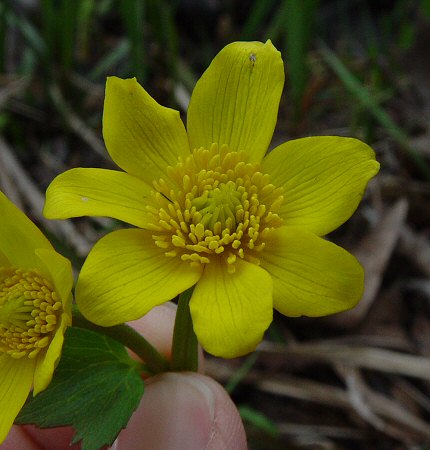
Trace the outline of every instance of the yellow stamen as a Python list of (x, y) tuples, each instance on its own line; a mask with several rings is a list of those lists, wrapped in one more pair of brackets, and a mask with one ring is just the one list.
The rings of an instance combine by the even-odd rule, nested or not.
[(62, 305), (51, 283), (36, 270), (27, 271), (16, 268), (0, 268), (0, 351), (8, 354), (14, 358), (21, 358), (25, 356), (32, 358), (36, 357), (40, 351), (48, 345), (57, 326), (57, 317)]
[(210, 150), (202, 148), (197, 149), (188, 157), (179, 161), (177, 165), (168, 167), (167, 172), (177, 189), (168, 188), (166, 182), (161, 179), (154, 182), (153, 199), (158, 208), (147, 207), (153, 218), (148, 228), (158, 231), (153, 238), (157, 246), (166, 250), (165, 254), (169, 257), (178, 257), (192, 265), (209, 263), (215, 258), (224, 260), (230, 273), (235, 272), (235, 261), (242, 259), (259, 264), (258, 253), (265, 247), (265, 240), (270, 232), (281, 225), (282, 221), (277, 212), (283, 200), (283, 190), (270, 183), (270, 177), (260, 171), (260, 165), (248, 163), (246, 152), (230, 152), (226, 144), (219, 148), (217, 144), (212, 144)]

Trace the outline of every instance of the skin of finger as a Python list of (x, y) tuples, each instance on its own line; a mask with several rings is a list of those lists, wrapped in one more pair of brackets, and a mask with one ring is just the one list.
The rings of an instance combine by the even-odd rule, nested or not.
[[(153, 308), (147, 315), (135, 321), (129, 322), (127, 323), (141, 334), (163, 355), (168, 359), (170, 359), (175, 319), (176, 315), (177, 305), (171, 302), (166, 303)], [(199, 346), (198, 350), (199, 354), (198, 372), (203, 373), (204, 371), (204, 359), (202, 350)], [(141, 360), (133, 352), (129, 351), (130, 354), (133, 358)]]
[(176, 311), (176, 304), (169, 302), (153, 308), (148, 314), (137, 320), (127, 323), (141, 334), (162, 354), (168, 358), (170, 358), (171, 352), (171, 346), (173, 334)]
[[(148, 380), (145, 394), (140, 405), (132, 417), (126, 429), (122, 431), (111, 449), (115, 450), (243, 450), (247, 448), (245, 433), (238, 411), (228, 395), (220, 385), (210, 378), (196, 373), (166, 373)], [(10, 450), (59, 450), (64, 449), (77, 450), (79, 445), (69, 446), (73, 433), (72, 429), (64, 427), (46, 430), (41, 430), (31, 426), (19, 427), (15, 426), (1, 447)]]
[[(10, 450), (67, 450), (74, 450), (79, 448), (79, 446), (70, 446), (74, 431), (69, 427), (63, 427), (51, 429), (42, 429), (32, 426), (13, 426), (6, 439), (0, 448)], [(139, 332), (166, 357), (170, 357), (176, 307), (173, 303), (167, 303), (154, 308), (146, 315), (141, 319), (128, 323)]]
[(132, 417), (126, 429), (121, 432), (114, 446), (115, 450), (191, 450), (245, 450), (247, 446), (244, 428), (238, 412), (234, 404), (222, 386), (209, 377), (196, 373), (165, 373), (148, 380), (144, 396), (140, 405)]
[(64, 449), (72, 450), (76, 450), (80, 449), (80, 445), (70, 445), (74, 432), (71, 427), (61, 427), (50, 429), (42, 429), (32, 426), (15, 426), (14, 424), (6, 439), (0, 447), (1, 449), (10, 450), (60, 450)]

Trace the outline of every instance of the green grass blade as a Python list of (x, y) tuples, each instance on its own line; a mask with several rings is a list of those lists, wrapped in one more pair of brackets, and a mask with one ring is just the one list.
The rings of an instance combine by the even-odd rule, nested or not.
[(89, 43), (91, 31), (91, 21), (96, 11), (96, 4), (95, 0), (81, 0), (77, 18), (76, 31), (76, 43), (78, 51), (79, 59), (83, 59), (88, 56)]
[(279, 431), (275, 423), (269, 418), (266, 415), (255, 409), (247, 406), (239, 406), (239, 411), (240, 415), (244, 422), (248, 422), (258, 429), (265, 432), (271, 437), (275, 438), (279, 435)]
[(6, 11), (7, 5), (4, 3), (0, 3), (0, 73), (4, 73), (6, 68), (6, 36), (7, 32)]
[(88, 76), (90, 80), (96, 80), (100, 78), (111, 74), (110, 69), (127, 56), (130, 52), (130, 41), (126, 39), (121, 39), (115, 48), (99, 61), (95, 67), (91, 71)]
[(254, 365), (258, 357), (258, 353), (255, 352), (248, 356), (245, 360), (241, 367), (237, 370), (227, 383), (225, 387), (226, 390), (230, 395), (234, 390), (240, 383)]
[(309, 72), (307, 64), (307, 56), (309, 47), (314, 31), (314, 19), (318, 4), (318, 0), (303, 0), (299, 2), (295, 0), (286, 0), (285, 3), (287, 8), (286, 21), (286, 32), (285, 36), (287, 53), (287, 61), (289, 77), (289, 84), (295, 109), (296, 115), (300, 115), (301, 103), (307, 84)]
[(148, 0), (148, 20), (154, 29), (160, 47), (164, 49), (166, 67), (170, 77), (176, 79), (178, 57), (177, 53), (178, 41), (179, 40), (176, 29), (174, 17), (176, 5), (165, 1), (155, 0)]
[(320, 52), (327, 64), (339, 78), (347, 89), (360, 104), (369, 111), (370, 114), (383, 126), (386, 131), (401, 147), (415, 164), (417, 168), (423, 176), (430, 180), (430, 169), (427, 163), (421, 155), (413, 148), (409, 144), (409, 137), (391, 118), (379, 104), (375, 101), (375, 97), (360, 82), (348, 69), (336, 55), (325, 45), (321, 45)]
[(265, 21), (269, 15), (276, 0), (268, 0), (264, 1), (258, 0), (254, 0), (253, 6), (250, 9), (250, 13), (245, 23), (242, 28), (241, 33), (241, 40), (247, 40), (256, 39), (261, 31), (261, 26)]
[(12, 27), (16, 27), (24, 38), (29, 48), (39, 56), (39, 58), (45, 58), (47, 50), (44, 38), (34, 26), (24, 17), (20, 15), (16, 15), (11, 12), (6, 12), (6, 17), (7, 25)]
[(60, 58), (61, 67), (66, 71), (72, 67), (75, 47), (76, 27), (81, 1), (79, 0), (72, 1), (66, 0), (62, 0), (60, 14), (60, 29), (57, 29), (59, 39), (61, 43)]
[(122, 18), (127, 35), (130, 41), (131, 59), (133, 75), (142, 83), (145, 81), (146, 75), (144, 40), (143, 29), (144, 31), (144, 2), (137, 0), (120, 0), (120, 6)]
[(288, 5), (286, 1), (283, 1), (280, 5), (275, 14), (273, 14), (273, 19), (269, 24), (267, 28), (266, 34), (266, 38), (270, 38), (273, 41), (278, 41), (280, 37), (285, 31), (285, 24), (287, 20), (287, 15), (289, 14), (288, 9)]
[(57, 42), (56, 35), (57, 37), (57, 23), (58, 19), (55, 12), (55, 6), (53, 0), (41, 0), (41, 13), (43, 20), (43, 37), (45, 49), (45, 57), (48, 63), (52, 63), (55, 59), (55, 55)]
[(420, 9), (425, 16), (429, 19), (430, 17), (430, 0), (421, 0), (420, 5)]

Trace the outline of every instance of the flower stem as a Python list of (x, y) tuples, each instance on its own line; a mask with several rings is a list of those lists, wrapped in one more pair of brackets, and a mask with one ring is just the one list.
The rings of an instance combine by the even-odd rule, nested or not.
[(194, 331), (190, 312), (189, 303), (194, 287), (193, 287), (182, 293), (179, 297), (178, 307), (176, 315), (172, 346), (172, 355), (170, 367), (172, 371), (197, 371), (198, 367), (198, 342)]
[(154, 374), (169, 371), (169, 361), (157, 351), (145, 338), (132, 328), (126, 324), (122, 324), (110, 327), (105, 327), (99, 326), (89, 321), (81, 314), (76, 306), (73, 306), (73, 325), (82, 328), (98, 332), (116, 340), (131, 350), (143, 360), (147, 368)]

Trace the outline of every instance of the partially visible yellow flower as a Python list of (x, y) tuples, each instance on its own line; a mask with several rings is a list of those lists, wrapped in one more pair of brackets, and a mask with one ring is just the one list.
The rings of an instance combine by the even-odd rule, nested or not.
[(71, 324), (71, 292), (73, 281), (71, 265), (69, 261), (57, 253), (38, 228), (0, 191), (0, 443), (4, 441), (16, 417), (23, 405), (32, 387), (35, 395), (46, 388), (50, 382), (61, 353), (65, 329)]
[(266, 44), (238, 42), (228, 45), (215, 58), (194, 89), (189, 106), (186, 131), (178, 112), (161, 106), (133, 79), (108, 78), (103, 121), (103, 134), (109, 154), (122, 171), (77, 168), (63, 173), (48, 188), (45, 215), (50, 218), (64, 218), (88, 215), (113, 217), (139, 227), (112, 232), (100, 240), (90, 252), (79, 277), (76, 294), (79, 308), (90, 321), (106, 326), (139, 318), (155, 306), (167, 301), (195, 284), (190, 306), (195, 331), (202, 346), (215, 355), (232, 357), (254, 350), (272, 320), (272, 307), (288, 316), (320, 316), (352, 308), (363, 294), (363, 270), (354, 257), (341, 248), (321, 238), (347, 220), (357, 207), (369, 180), (380, 169), (371, 148), (356, 139), (337, 137), (314, 137), (295, 140), (280, 145), (264, 157), (273, 135), (284, 79), (284, 67), (279, 53), (269, 40)]

